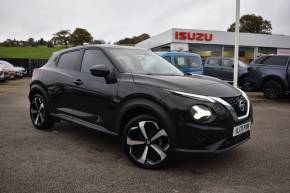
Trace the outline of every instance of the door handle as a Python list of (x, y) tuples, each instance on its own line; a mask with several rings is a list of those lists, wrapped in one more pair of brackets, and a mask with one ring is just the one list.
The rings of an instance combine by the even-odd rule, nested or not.
[(83, 84), (82, 80), (78, 79), (76, 80), (75, 80), (72, 82), (78, 86)]

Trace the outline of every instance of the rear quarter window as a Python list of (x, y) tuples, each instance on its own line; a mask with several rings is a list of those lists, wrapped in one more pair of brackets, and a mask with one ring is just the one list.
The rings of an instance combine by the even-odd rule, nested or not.
[(57, 66), (59, 68), (69, 70), (80, 70), (80, 59), (82, 51), (80, 50), (75, 50), (77, 51), (72, 51), (61, 54), (58, 61)]

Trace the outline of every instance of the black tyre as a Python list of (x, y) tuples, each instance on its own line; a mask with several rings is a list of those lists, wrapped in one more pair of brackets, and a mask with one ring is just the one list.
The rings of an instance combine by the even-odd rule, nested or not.
[(31, 120), (35, 128), (42, 130), (46, 130), (51, 129), (54, 124), (55, 121), (54, 120), (50, 115), (48, 111), (47, 104), (44, 97), (43, 96), (39, 94), (36, 94), (32, 96), (30, 100), (30, 114)]
[(242, 78), (239, 84), (240, 88), (245, 91), (252, 91), (254, 90), (254, 86), (252, 82), (250, 81), (248, 77), (244, 77), (243, 80)]
[(167, 163), (172, 154), (172, 145), (168, 133), (164, 127), (160, 120), (153, 116), (148, 114), (144, 114), (136, 117), (129, 121), (125, 127), (123, 131), (122, 138), (122, 144), (125, 152), (129, 159), (136, 165), (142, 168), (149, 169), (154, 169), (158, 168)]
[(269, 99), (276, 99), (280, 98), (283, 94), (283, 88), (281, 84), (277, 81), (273, 80), (269, 81), (268, 81), (264, 83), (262, 90), (264, 94), (265, 97)]

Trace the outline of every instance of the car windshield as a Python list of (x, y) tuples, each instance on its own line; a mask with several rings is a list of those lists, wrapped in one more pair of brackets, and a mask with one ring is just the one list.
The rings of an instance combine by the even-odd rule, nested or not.
[(11, 68), (15, 67), (11, 64), (5, 61), (0, 61), (0, 63), (1, 63), (5, 66)]
[(108, 49), (108, 50), (112, 55), (126, 70), (128, 72), (139, 74), (161, 75), (183, 76), (183, 73), (171, 64), (161, 57), (156, 54), (152, 52), (147, 50), (136, 49), (112, 48)]
[(175, 63), (178, 68), (201, 68), (202, 66), (201, 59), (199, 57), (195, 56), (183, 56), (179, 55), (181, 56), (177, 56), (173, 59), (175, 59)]

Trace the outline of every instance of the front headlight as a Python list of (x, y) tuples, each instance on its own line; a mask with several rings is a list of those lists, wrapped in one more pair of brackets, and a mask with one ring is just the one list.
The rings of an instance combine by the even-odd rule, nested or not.
[(197, 121), (200, 122), (209, 122), (213, 121), (215, 116), (214, 117), (213, 113), (210, 108), (204, 105), (194, 105), (191, 109), (192, 118)]

